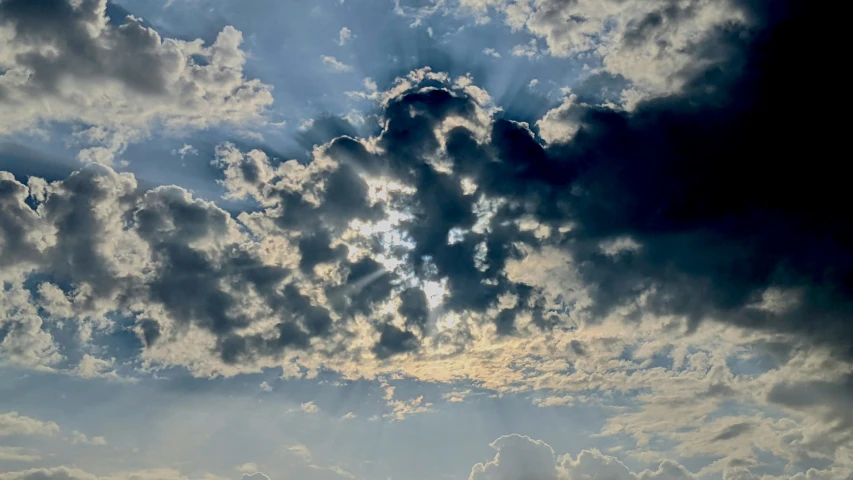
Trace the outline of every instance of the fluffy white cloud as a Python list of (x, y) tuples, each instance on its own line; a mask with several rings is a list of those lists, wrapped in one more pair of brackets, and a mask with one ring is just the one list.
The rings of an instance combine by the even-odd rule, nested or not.
[(90, 437), (79, 431), (74, 430), (70, 439), (72, 444), (80, 444), (98, 446), (104, 446), (108, 444), (105, 438), (101, 436)]
[(339, 32), (338, 41), (339, 46), (343, 46), (347, 44), (351, 40), (355, 37), (351, 30), (347, 27), (342, 27)]
[(568, 93), (560, 105), (550, 110), (540, 119), (535, 123), (539, 134), (542, 139), (549, 143), (569, 142), (581, 127), (581, 120), (586, 109), (584, 105), (579, 105), (578, 100), (576, 95)]
[(498, 452), (490, 462), (476, 464), (472, 469), (469, 480), (513, 480), (529, 478), (540, 480), (558, 480), (559, 474), (553, 449), (544, 442), (515, 434), (500, 437), (489, 445)]
[(307, 402), (303, 403), (300, 406), (301, 411), (305, 413), (311, 414), (318, 413), (320, 410), (318, 406), (312, 401)]
[(43, 421), (33, 418), (21, 415), (17, 412), (0, 413), (0, 436), (25, 435), (35, 435), (54, 436), (58, 434), (60, 429), (56, 423), (49, 421)]

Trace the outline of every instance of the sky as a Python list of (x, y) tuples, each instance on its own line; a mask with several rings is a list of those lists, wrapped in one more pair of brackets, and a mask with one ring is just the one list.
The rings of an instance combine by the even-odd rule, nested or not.
[(772, 0), (0, 0), (0, 480), (853, 480), (853, 236), (841, 124), (845, 106), (833, 98), (836, 69), (813, 54), (834, 45), (842, 17), (819, 2)]

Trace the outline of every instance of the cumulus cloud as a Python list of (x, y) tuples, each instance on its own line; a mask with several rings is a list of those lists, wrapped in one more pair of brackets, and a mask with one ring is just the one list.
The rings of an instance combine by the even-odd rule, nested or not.
[[(789, 70), (785, 54), (797, 44), (800, 29), (765, 15), (766, 35), (735, 25), (721, 44), (735, 54), (688, 77), (676, 95), (638, 102), (632, 112), (584, 103), (568, 91), (565, 100), (533, 126), (506, 118), (469, 76), (458, 78), (423, 68), (397, 80), (384, 92), (367, 80), (360, 97), (377, 101), (381, 131), (365, 138), (337, 123), (319, 121), (303, 133), (312, 159), (304, 163), (225, 143), (217, 146), (214, 161), (228, 199), (247, 199), (254, 208), (233, 214), (176, 186), (141, 189), (133, 176), (93, 164), (58, 181), (0, 175), (0, 274), (8, 285), (0, 307), (3, 360), (34, 366), (62, 368), (65, 358), (44, 322), (73, 317), (88, 322), (115, 312), (132, 321), (146, 367), (183, 365), (198, 375), (228, 375), (280, 365), (288, 372), (329, 368), (355, 377), (399, 370), (434, 381), (474, 375), (484, 388), (554, 390), (537, 398), (540, 406), (583, 402), (590, 389), (635, 393), (639, 405), (609, 419), (601, 435), (631, 435), (638, 455), (656, 439), (679, 441), (684, 454), (731, 455), (746, 443), (789, 460), (817, 451), (825, 458), (841, 454), (847, 433), (815, 437), (822, 427), (848, 433), (851, 420), (842, 400), (849, 395), (851, 258), (848, 222), (829, 206), (844, 204), (844, 180), (833, 157), (809, 140), (822, 137), (819, 122), (789, 120), (817, 118), (814, 102), (786, 102), (791, 91), (819, 87), (819, 79)], [(786, 378), (736, 376), (728, 364), (729, 357), (770, 338), (782, 345)], [(744, 418), (708, 419), (726, 398), (773, 403), (812, 417), (795, 423)], [(392, 420), (430, 409), (429, 398), (396, 399), (392, 390), (386, 400)], [(592, 453), (555, 464), (555, 472), (582, 471), (589, 462), (619, 469), (625, 466)], [(781, 169), (778, 162), (798, 146), (815, 154), (795, 169)], [(483, 465), (479, 474), (497, 477), (516, 461), (510, 454)], [(681, 469), (662, 463), (643, 479), (683, 474)], [(80, 373), (109, 371), (93, 357), (83, 362)], [(716, 350), (699, 344), (707, 339), (728, 341)], [(337, 134), (324, 138), (312, 129), (319, 126)], [(650, 368), (664, 356), (673, 366)], [(810, 364), (800, 357), (823, 358), (824, 365)], [(694, 430), (678, 431), (675, 416)], [(694, 334), (677, 346), (666, 340)], [(809, 20), (808, 12), (797, 12), (796, 22)], [(543, 445), (524, 446), (545, 453)]]
[(54, 436), (59, 433), (59, 427), (56, 423), (49, 421), (43, 421), (33, 418), (21, 415), (14, 411), (0, 414), (0, 436), (27, 435), (35, 435)]
[(354, 38), (352, 31), (347, 27), (342, 27), (339, 33), (338, 42), (339, 46), (343, 46), (347, 44), (350, 40)]
[[(783, 90), (767, 50), (753, 50), (748, 37), (738, 36), (741, 53), (730, 58), (730, 75), (711, 80), (697, 75), (684, 94), (642, 104), (632, 113), (579, 104), (572, 96), (536, 124), (544, 147), (527, 125), (498, 117), (488, 95), (467, 77), (457, 79), (426, 69), (413, 72), (376, 96), (382, 108), (382, 131), (373, 138), (339, 137), (316, 147), (310, 164), (275, 159), (258, 150), (243, 152), (230, 143), (218, 146), (214, 164), (221, 168), (228, 198), (252, 198), (262, 210), (235, 216), (174, 186), (140, 192), (133, 176), (90, 167), (52, 184), (34, 178), (26, 185), (4, 173), (1, 259), (9, 266), (43, 272), (70, 282), (76, 287), (69, 304), (77, 312), (121, 311), (137, 318), (137, 331), (153, 356), (161, 344), (162, 360), (177, 353), (168, 346), (188, 334), (217, 354), (225, 365), (240, 366), (310, 348), (341, 351), (343, 339), (354, 334), (366, 343), (346, 341), (350, 355), (384, 358), (421, 352), (424, 345), (462, 348), (474, 330), (504, 336), (599, 320), (615, 312), (680, 316), (694, 326), (706, 319), (785, 333), (804, 333), (817, 342), (843, 350), (853, 334), (843, 318), (850, 310), (845, 280), (851, 262), (837, 217), (820, 213), (821, 206), (840, 202), (825, 168), (779, 173), (773, 182), (763, 181), (773, 137), (788, 127), (772, 94)], [(549, 247), (574, 268), (583, 293), (568, 304), (566, 296), (548, 295), (539, 279), (511, 277), (508, 267)], [(39, 339), (38, 319), (30, 316), (20, 335), (33, 345), (5, 351), (50, 351), (49, 338)], [(797, 291), (798, 298), (783, 309), (753, 308), (769, 292)], [(767, 128), (754, 132), (742, 118), (745, 108)], [(745, 171), (736, 168), (746, 155), (756, 167)], [(791, 204), (790, 190), (801, 191), (801, 201)], [(784, 46), (788, 36), (773, 37)]]
[(311, 414), (318, 413), (320, 410), (318, 406), (312, 401), (311, 401), (300, 404), (300, 409), (305, 413)]
[(101, 436), (90, 437), (79, 431), (74, 430), (70, 440), (72, 444), (80, 444), (98, 446), (104, 446), (108, 444), (105, 438)]
[(139, 18), (111, 19), (106, 16), (107, 0), (31, 2), (26, 0), (6, 0), (0, 4), (0, 38), (4, 39), (0, 53), (0, 102), (6, 113), (0, 121), (0, 136), (36, 129), (58, 122), (73, 122), (83, 126), (75, 136), (84, 146), (79, 155), (80, 160), (110, 164), (129, 144), (146, 136), (155, 129), (160, 133), (175, 134), (224, 122), (243, 124), (259, 121), (272, 101), (271, 86), (244, 76), (245, 52), (240, 49), (243, 34), (232, 27), (225, 27), (210, 46), (200, 40), (186, 41), (163, 38)]
[(30, 449), (15, 447), (10, 447), (0, 446), (0, 461), (15, 462), (34, 462), (42, 459), (38, 452)]

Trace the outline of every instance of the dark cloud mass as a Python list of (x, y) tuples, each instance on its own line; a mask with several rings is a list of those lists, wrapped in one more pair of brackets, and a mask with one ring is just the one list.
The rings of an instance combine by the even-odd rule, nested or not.
[[(166, 340), (162, 322), (173, 322), (172, 335), (191, 324), (215, 335), (217, 354), (229, 364), (309, 347), (315, 338), (328, 338), (358, 315), (371, 319), (378, 339), (372, 350), (379, 359), (417, 350), (430, 329), (430, 310), (484, 315), (502, 335), (512, 334), (523, 315), (544, 331), (562, 321), (537, 286), (513, 281), (506, 272), (507, 264), (542, 246), (558, 247), (576, 265), (593, 301), (586, 316), (591, 322), (644, 297), (641, 312), (688, 317), (693, 325), (707, 318), (753, 328), (802, 335), (853, 357), (853, 256), (842, 163), (830, 149), (834, 138), (821, 113), (826, 102), (798, 92), (822, 92), (821, 77), (790, 64), (788, 56), (808, 42), (813, 10), (792, 2), (747, 2), (753, 25), (722, 27), (697, 48), (697, 58), (723, 59), (683, 73), (691, 77), (681, 93), (645, 101), (629, 112), (585, 105), (572, 106), (578, 130), (571, 139), (545, 146), (526, 125), (503, 118), (488, 120), (486, 138), (465, 124), (481, 124), (482, 106), (461, 90), (432, 80), (391, 99), (381, 113), (384, 129), (373, 143), (357, 139), (347, 126), (326, 120), (323, 132), (347, 133), (322, 147), (308, 165), (248, 155), (217, 163), (226, 170), (224, 184), (234, 196), (251, 196), (265, 209), (248, 217), (268, 221), (261, 236), (282, 238), (299, 256), (291, 267), (264, 258), (243, 225), (213, 204), (196, 199), (175, 186), (142, 192), (107, 168), (87, 168), (47, 188), (46, 199), (33, 211), (26, 197), (38, 198), (38, 180), (25, 187), (10, 175), (0, 176), (0, 265), (27, 262), (89, 294), (94, 304), (108, 298), (114, 307), (136, 317), (146, 346)], [(630, 27), (626, 40), (649, 34), (682, 13), (667, 9)], [(123, 265), (113, 240), (129, 232), (140, 243), (131, 250), (139, 265)], [(385, 220), (393, 224), (351, 237), (354, 224), (377, 226)], [(748, 424), (720, 433), (720, 440), (737, 436)], [(372, 191), (380, 179), (387, 190), (377, 199)], [(447, 291), (430, 307), (436, 284)], [(322, 140), (307, 135), (301, 140), (306, 148)], [(42, 228), (51, 241), (29, 239)], [(144, 92), (151, 83), (140, 76), (137, 87)], [(24, 8), (19, 2), (6, 1), (2, 8)], [(395, 298), (397, 307), (380, 311), (380, 307)], [(347, 243), (365, 252), (353, 257)], [(273, 317), (272, 328), (255, 329)], [(523, 227), (530, 220), (544, 230)], [(583, 356), (582, 343), (571, 347)]]

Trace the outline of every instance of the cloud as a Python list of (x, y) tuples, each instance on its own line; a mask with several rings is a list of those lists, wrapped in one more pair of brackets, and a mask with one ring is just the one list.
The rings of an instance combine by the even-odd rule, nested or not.
[(501, 436), (489, 446), (498, 451), (492, 460), (486, 463), (478, 463), (472, 469), (469, 480), (513, 480), (524, 479), (547, 480), (695, 480), (695, 476), (678, 463), (668, 460), (663, 462), (654, 470), (645, 470), (639, 473), (632, 472), (628, 467), (614, 457), (604, 455), (596, 450), (584, 450), (575, 459), (570, 455), (557, 456), (552, 448), (545, 442), (516, 434)]
[(21, 415), (17, 412), (12, 411), (0, 414), (0, 436), (27, 435), (32, 435), (55, 436), (59, 433), (59, 427), (56, 423), (49, 421), (43, 421), (33, 418)]
[[(41, 468), (0, 474), (0, 480), (189, 480), (189, 478), (178, 471), (170, 469), (160, 469), (144, 470), (122, 473), (105, 477), (99, 477), (76, 468), (62, 466), (53, 468)], [(213, 480), (223, 480), (218, 477), (207, 475), (203, 478)]]
[(120, 379), (114, 369), (115, 360), (111, 358), (107, 360), (97, 358), (85, 353), (73, 371), (74, 374), (83, 378), (107, 378)]
[(172, 155), (180, 156), (182, 160), (189, 155), (197, 156), (199, 153), (197, 149), (191, 145), (185, 144), (178, 149), (174, 149), (171, 151)]
[(36, 451), (24, 448), (16, 447), (10, 447), (0, 446), (0, 461), (13, 462), (33, 462), (41, 460), (40, 454)]
[(326, 66), (330, 67), (333, 71), (340, 72), (348, 72), (353, 70), (353, 67), (349, 65), (343, 63), (333, 56), (321, 55), (321, 59)]
[(103, 446), (107, 445), (107, 441), (103, 436), (89, 437), (83, 433), (76, 430), (73, 430), (71, 438), (71, 443), (75, 445), (77, 444), (81, 444), (99, 446)]
[(560, 0), (541, 0), (534, 2), (520, 2), (508, 0), (470, 0), (443, 4), (443, 8), (422, 8), (420, 16), (451, 11), (456, 14), (471, 14), (479, 24), (484, 19), (488, 22), (490, 10), (514, 31), (521, 30), (534, 37), (529, 43), (514, 46), (513, 55), (531, 57), (537, 55), (536, 41), (542, 40), (551, 56), (576, 59), (585, 63), (600, 65), (598, 71), (624, 79), (636, 89), (650, 95), (664, 95), (679, 91), (696, 71), (723, 59), (728, 53), (722, 48), (708, 48), (704, 42), (729, 28), (750, 27), (759, 24), (763, 18), (753, 10), (760, 2), (690, 0), (686, 2), (630, 0), (582, 0), (571, 2)]
[(300, 404), (300, 409), (305, 413), (311, 414), (318, 413), (320, 410), (318, 406), (311, 401)]
[(526, 478), (541, 480), (558, 480), (558, 474), (554, 451), (551, 447), (544, 442), (516, 434), (502, 436), (491, 443), (490, 447), (498, 451), (490, 462), (476, 464), (472, 469), (469, 480), (512, 480)]
[(339, 46), (343, 46), (347, 44), (351, 40), (355, 37), (350, 29), (346, 27), (342, 27), (339, 34), (338, 42)]
[(495, 58), (501, 58), (501, 54), (494, 49), (492, 48), (485, 48), (483, 51), (484, 54)]
[(246, 124), (259, 121), (272, 101), (271, 87), (256, 80), (246, 80), (243, 70), (246, 55), (240, 48), (242, 33), (232, 27), (226, 26), (211, 45), (205, 46), (201, 40), (186, 41), (163, 38), (139, 18), (109, 19), (106, 15), (107, 0), (31, 2), (24, 0), (10, 0), (0, 3), (0, 36), (7, 39), (0, 49), (0, 102), (9, 113), (0, 120), (0, 136), (40, 128), (57, 122), (78, 123), (82, 126), (74, 138), (85, 146), (78, 155), (82, 161), (110, 164), (129, 144), (147, 136), (154, 130), (162, 134), (180, 134), (190, 129), (204, 128), (221, 123)]
[(511, 52), (513, 56), (526, 57), (531, 58), (535, 57), (539, 54), (539, 50), (535, 39), (531, 39), (527, 44), (523, 44), (517, 45), (512, 48)]

